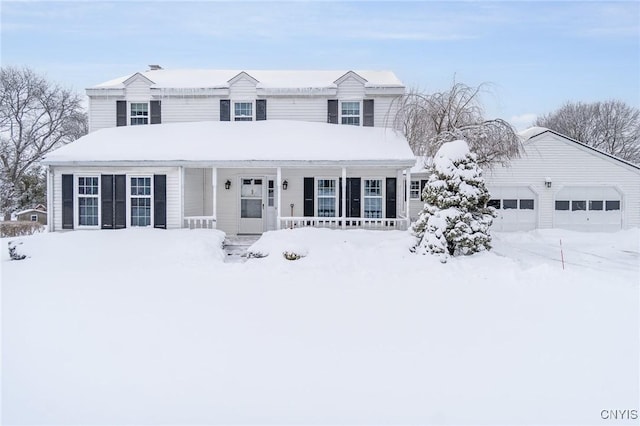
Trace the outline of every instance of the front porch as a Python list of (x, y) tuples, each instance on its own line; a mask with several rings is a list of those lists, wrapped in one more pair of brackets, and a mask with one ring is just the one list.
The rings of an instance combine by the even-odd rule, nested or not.
[(403, 174), (410, 173), (409, 169), (386, 167), (320, 167), (306, 168), (203, 168), (185, 167), (181, 169), (182, 227), (192, 229), (220, 229), (230, 235), (257, 234), (271, 230), (311, 227), (339, 229), (407, 230), (410, 223), (408, 216), (409, 200)]

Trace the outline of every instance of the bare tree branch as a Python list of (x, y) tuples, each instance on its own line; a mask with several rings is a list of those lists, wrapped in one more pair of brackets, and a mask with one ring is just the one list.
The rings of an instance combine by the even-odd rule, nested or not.
[(541, 116), (536, 120), (535, 125), (548, 128), (615, 156), (640, 165), (640, 110), (632, 107), (619, 100), (610, 100), (608, 101), (585, 104), (580, 102), (574, 103), (568, 102), (554, 112)]
[(506, 164), (512, 158), (519, 156), (521, 145), (520, 139), (511, 125), (502, 119), (485, 120), (479, 94), (488, 86), (484, 84), (474, 87), (455, 81), (447, 91), (429, 94), (413, 89), (404, 97), (396, 115), (395, 126), (403, 131), (415, 155), (433, 156), (443, 143), (458, 139), (466, 140), (481, 166), (490, 167), (495, 164)]
[(30, 190), (42, 196), (44, 189), (36, 187), (45, 183), (36, 181), (42, 178), (39, 162), (43, 156), (60, 146), (70, 142), (87, 133), (87, 118), (81, 106), (80, 97), (71, 91), (53, 84), (27, 68), (3, 67), (0, 71), (0, 164), (0, 194), (1, 198), (0, 209), (6, 219), (13, 210), (24, 207), (23, 203), (30, 202), (24, 196), (25, 191)]

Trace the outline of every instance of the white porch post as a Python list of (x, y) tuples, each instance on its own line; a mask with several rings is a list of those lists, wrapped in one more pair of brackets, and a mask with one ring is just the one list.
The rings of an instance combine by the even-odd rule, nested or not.
[(342, 205), (341, 214), (340, 212), (342, 219), (342, 229), (346, 229), (346, 179), (347, 175), (345, 166), (342, 169), (342, 180), (341, 184), (342, 190)]
[(184, 185), (185, 175), (184, 166), (179, 166), (179, 188), (180, 210), (180, 228), (185, 228), (184, 209)]
[(214, 222), (213, 226), (217, 229), (217, 168), (213, 166), (212, 171), (212, 210), (213, 222)]
[(53, 214), (54, 209), (53, 202), (53, 194), (54, 190), (53, 183), (53, 175), (51, 172), (51, 166), (47, 165), (46, 170), (46, 175), (47, 189), (46, 187), (47, 195), (47, 226), (48, 232), (53, 232), (54, 228), (54, 224), (53, 223), (54, 219)]
[(410, 202), (411, 196), (410, 198), (411, 178), (411, 169), (407, 167), (406, 172), (405, 190), (406, 204), (406, 212), (407, 228), (409, 228), (411, 224), (410, 211)]
[(276, 174), (276, 229), (279, 230), (281, 229), (281, 188), (282, 184), (281, 182), (282, 178), (281, 167), (277, 167)]

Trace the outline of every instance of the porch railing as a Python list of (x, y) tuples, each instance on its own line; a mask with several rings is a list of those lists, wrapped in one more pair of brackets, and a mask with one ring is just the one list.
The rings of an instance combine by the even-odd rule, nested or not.
[(328, 217), (281, 217), (280, 220), (281, 229), (291, 228), (310, 227), (337, 229), (342, 229), (344, 223), (344, 228), (349, 229), (395, 230), (406, 230), (408, 226), (407, 218), (402, 217), (393, 219), (389, 218), (350, 218)]
[(184, 216), (183, 228), (194, 229), (216, 229), (216, 219), (212, 216)]

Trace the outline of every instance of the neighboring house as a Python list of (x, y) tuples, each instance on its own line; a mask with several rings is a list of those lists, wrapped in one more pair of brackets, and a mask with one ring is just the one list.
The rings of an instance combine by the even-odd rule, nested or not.
[[(529, 230), (539, 228), (562, 228), (583, 231), (611, 231), (640, 226), (640, 166), (622, 160), (548, 129), (536, 127), (522, 132), (523, 148), (522, 156), (511, 161), (508, 167), (497, 166), (484, 172), (485, 180), (492, 196), (490, 203), (497, 209), (498, 215), (494, 222), (493, 230), (504, 231)], [(409, 215), (415, 220), (421, 208), (420, 191), (428, 177), (424, 165), (424, 159), (420, 159), (411, 172), (410, 196), (413, 200)]]
[(164, 228), (198, 227), (217, 228), (229, 234), (255, 234), (274, 229), (307, 226), (343, 228), (407, 229), (408, 223), (402, 191), (404, 186), (402, 177), (416, 162), (404, 136), (391, 128), (346, 126), (281, 119), (241, 123), (218, 122), (178, 123), (108, 128), (93, 132), (47, 155), (42, 162), (48, 166), (49, 230), (54, 231), (69, 229), (114, 229), (141, 226)]
[(257, 70), (209, 70), (203, 69), (165, 70), (154, 64), (149, 71), (134, 74), (106, 82), (86, 89), (89, 100), (89, 124), (90, 132), (109, 127), (166, 123), (206, 121), (238, 121), (287, 120), (336, 123), (360, 126), (392, 127), (400, 98), (405, 92), (405, 87), (391, 71), (318, 71), (296, 70), (277, 71)]
[(23, 210), (15, 213), (15, 217), (17, 221), (28, 221), (37, 222), (46, 225), (47, 223), (47, 212), (45, 207), (40, 204), (36, 208)]

